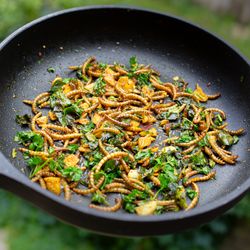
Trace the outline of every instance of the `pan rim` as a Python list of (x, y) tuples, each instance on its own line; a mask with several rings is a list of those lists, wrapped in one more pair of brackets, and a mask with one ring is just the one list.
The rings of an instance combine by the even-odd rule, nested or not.
[[(226, 194), (226, 195), (200, 207), (187, 212), (186, 211), (182, 211), (171, 213), (166, 213), (158, 216), (153, 215), (142, 217), (132, 214), (122, 214), (122, 216), (117, 213), (104, 213), (100, 211), (91, 209), (87, 207), (81, 207), (66, 201), (61, 198), (49, 193), (47, 190), (39, 190), (40, 193), (64, 206), (79, 212), (104, 219), (110, 219), (115, 221), (138, 222), (171, 222), (187, 219), (192, 219), (195, 217), (210, 213), (214, 211), (219, 210), (241, 197), (249, 190), (250, 184), (250, 177), (245, 182), (241, 183), (234, 191)], [(191, 22), (170, 14), (144, 8), (132, 6), (116, 5), (94, 5), (92, 6), (78, 7), (54, 12), (34, 20), (17, 29), (0, 43), (0, 54), (4, 47), (6, 46), (20, 34), (38, 24), (50, 19), (55, 18), (58, 16), (69, 14), (75, 12), (79, 12), (91, 10), (109, 10), (116, 9), (126, 11), (135, 11), (146, 12), (149, 14), (159, 15), (188, 25), (205, 33), (218, 41), (235, 53), (250, 69), (250, 61), (235, 48), (223, 39), (207, 30)], [(32, 186), (36, 184), (28, 182), (29, 178), (24, 175), (27, 179), (27, 186)], [(15, 167), (11, 164), (15, 169)]]

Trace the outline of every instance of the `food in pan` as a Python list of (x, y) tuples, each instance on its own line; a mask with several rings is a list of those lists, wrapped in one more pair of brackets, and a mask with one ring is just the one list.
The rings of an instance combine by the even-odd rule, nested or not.
[(187, 82), (179, 77), (174, 77), (172, 81), (164, 82), (160, 80), (160, 74), (149, 65), (138, 64), (136, 57), (130, 57), (129, 67), (116, 63), (111, 65), (97, 62), (95, 58), (91, 57), (80, 66), (70, 66), (69, 69), (76, 72), (76, 76), (72, 78), (62, 78), (58, 76), (52, 81), (50, 90), (38, 95), (32, 100), (23, 100), (25, 104), (31, 105), (33, 116), (17, 116), (16, 121), (23, 126), (28, 125), (31, 130), (18, 132), (15, 137), (15, 141), (23, 145), (20, 149), (30, 169), (30, 175), (31, 181), (40, 183), (41, 187), (59, 195), (64, 194), (65, 200), (70, 200), (73, 193), (90, 197), (90, 207), (99, 210), (113, 212), (123, 209), (128, 212), (140, 215), (162, 214), (170, 211), (189, 210), (197, 206), (200, 194), (199, 183), (213, 179), (216, 175), (215, 165), (235, 164), (238, 156), (230, 152), (230, 147), (239, 141), (238, 136), (244, 133), (243, 129), (233, 130), (227, 129), (226, 116), (224, 111), (216, 107), (206, 107), (205, 103), (219, 97), (219, 93), (211, 95), (206, 94), (198, 84), (194, 90), (189, 87)]

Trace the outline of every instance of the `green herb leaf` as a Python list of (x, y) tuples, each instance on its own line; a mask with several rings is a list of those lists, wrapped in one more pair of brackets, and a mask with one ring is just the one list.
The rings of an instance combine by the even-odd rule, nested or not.
[(93, 90), (96, 95), (100, 95), (105, 93), (105, 88), (106, 84), (105, 80), (104, 82), (102, 77), (100, 77), (95, 81), (94, 85)]
[(26, 132), (24, 131), (20, 131), (22, 132), (17, 132), (16, 137), (15, 135), (14, 141), (24, 145), (27, 146), (27, 144), (29, 145), (29, 149), (32, 150), (36, 151), (40, 151), (43, 149), (44, 141), (43, 137), (39, 134), (37, 134), (31, 131)]
[(187, 196), (192, 200), (197, 196), (197, 192), (190, 188), (187, 188), (186, 191)]
[(79, 181), (81, 178), (83, 173), (81, 169), (80, 168), (71, 166), (61, 170), (62, 175), (67, 178), (70, 178), (72, 182), (73, 181)]
[(88, 124), (84, 125), (84, 127), (80, 130), (84, 133), (86, 133), (92, 131), (95, 127), (95, 125), (91, 120)]
[(106, 199), (106, 197), (103, 193), (99, 192), (97, 192), (93, 194), (91, 200), (91, 201), (96, 203), (101, 204), (109, 205)]
[(27, 114), (23, 114), (25, 115), (16, 115), (16, 119), (15, 117), (16, 124), (17, 123), (22, 126), (28, 126), (30, 124), (31, 120), (31, 116)]
[(218, 114), (215, 116), (214, 123), (216, 126), (221, 126), (223, 122), (223, 120), (220, 114)]
[(151, 82), (149, 80), (149, 75), (150, 77), (149, 73), (141, 73), (143, 74), (138, 74), (137, 77), (138, 85), (140, 86), (151, 85)]
[(77, 144), (71, 144), (67, 146), (67, 149), (69, 149), (69, 152), (73, 154), (76, 153), (77, 149), (78, 151), (79, 145)]
[(37, 166), (43, 163), (43, 161), (40, 157), (34, 156), (36, 157), (32, 157), (27, 160), (27, 165), (32, 169), (33, 169)]
[(58, 91), (59, 90), (61, 90), (62, 86), (66, 84), (62, 81), (60, 80), (58, 80), (54, 82), (49, 92), (52, 94)]
[(46, 70), (50, 73), (55, 73), (55, 69), (52, 67), (50, 67)]
[(192, 89), (188, 87), (188, 88), (185, 89), (185, 92), (191, 94), (193, 93), (193, 90)]
[(178, 143), (184, 143), (192, 141), (194, 138), (192, 131), (185, 131), (181, 133), (180, 138), (175, 141)]
[(153, 154), (150, 149), (148, 149), (144, 150), (138, 151), (136, 155), (135, 156), (135, 160), (138, 161), (152, 156)]
[(190, 157), (190, 158), (192, 162), (195, 166), (203, 166), (207, 165), (207, 159), (203, 153), (203, 152), (198, 153), (200, 154), (196, 154)]
[(179, 186), (176, 191), (175, 198), (177, 205), (184, 209), (187, 207), (186, 196), (186, 192), (184, 187), (183, 186)]
[(100, 69), (104, 70), (105, 68), (106, 70), (107, 64), (103, 63), (99, 63), (98, 65)]
[(11, 154), (12, 158), (16, 158), (17, 154), (17, 152), (15, 148), (14, 149), (13, 147), (12, 152)]
[(221, 131), (218, 135), (219, 141), (220, 141), (222, 145), (230, 146), (233, 145), (235, 140), (234, 141), (233, 135), (232, 137), (229, 133), (223, 132)]
[(129, 60), (130, 68), (131, 71), (133, 72), (137, 70), (138, 68), (138, 64), (136, 56), (132, 56)]

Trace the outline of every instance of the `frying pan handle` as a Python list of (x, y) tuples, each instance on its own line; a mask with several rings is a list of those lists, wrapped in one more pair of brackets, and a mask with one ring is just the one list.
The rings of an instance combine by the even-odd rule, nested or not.
[(47, 198), (46, 196), (50, 196), (50, 194), (47, 194), (41, 191), (41, 188), (37, 184), (30, 182), (27, 176), (26, 176), (19, 170), (14, 167), (0, 151), (0, 187), (5, 189), (21, 197), (33, 202), (34, 204), (33, 198), (37, 195), (41, 196), (45, 196), (44, 198), (48, 199)]

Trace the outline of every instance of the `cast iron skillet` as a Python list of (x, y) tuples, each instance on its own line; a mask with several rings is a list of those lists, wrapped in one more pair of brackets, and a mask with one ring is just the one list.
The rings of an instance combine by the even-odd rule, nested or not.
[[(245, 127), (247, 131), (250, 123), (250, 111), (248, 102), (250, 98), (250, 67), (248, 62), (232, 48), (220, 39), (200, 28), (177, 18), (162, 14), (130, 7), (95, 7), (79, 8), (58, 12), (39, 19), (26, 25), (15, 32), (0, 44), (0, 115), (1, 119), (0, 132), (0, 186), (27, 200), (63, 220), (74, 225), (105, 234), (131, 236), (154, 235), (170, 233), (197, 226), (210, 220), (232, 207), (248, 191), (250, 184), (250, 169), (248, 165), (250, 152), (248, 152), (250, 135), (249, 133), (242, 137), (239, 143), (233, 147), (233, 152), (239, 154), (239, 160), (235, 166), (216, 167), (217, 173), (216, 180), (199, 184), (201, 189), (201, 198), (198, 206), (193, 211), (172, 213), (156, 216), (141, 217), (134, 215), (122, 213), (105, 213), (88, 208), (88, 199), (77, 196), (70, 202), (41, 189), (38, 185), (31, 182), (26, 176), (28, 172), (20, 154), (15, 160), (10, 156), (12, 148), (17, 146), (13, 141), (14, 134), (21, 128), (14, 121), (15, 115), (30, 112), (30, 108), (21, 103), (24, 98), (28, 99), (49, 88), (48, 82), (56, 76), (48, 73), (47, 68), (52, 66), (56, 69), (56, 73), (68, 77), (71, 73), (66, 69), (70, 65), (80, 65), (88, 56), (93, 55), (100, 61), (112, 63), (116, 61), (126, 64), (130, 56), (136, 55), (141, 63), (154, 65), (162, 74), (167, 79), (176, 75), (182, 76), (191, 83), (199, 82), (206, 92), (213, 93), (218, 91), (222, 93), (222, 97), (216, 101), (210, 102), (210, 106), (221, 107), (226, 111), (231, 128)], [(211, 83), (209, 88), (206, 83)]]

